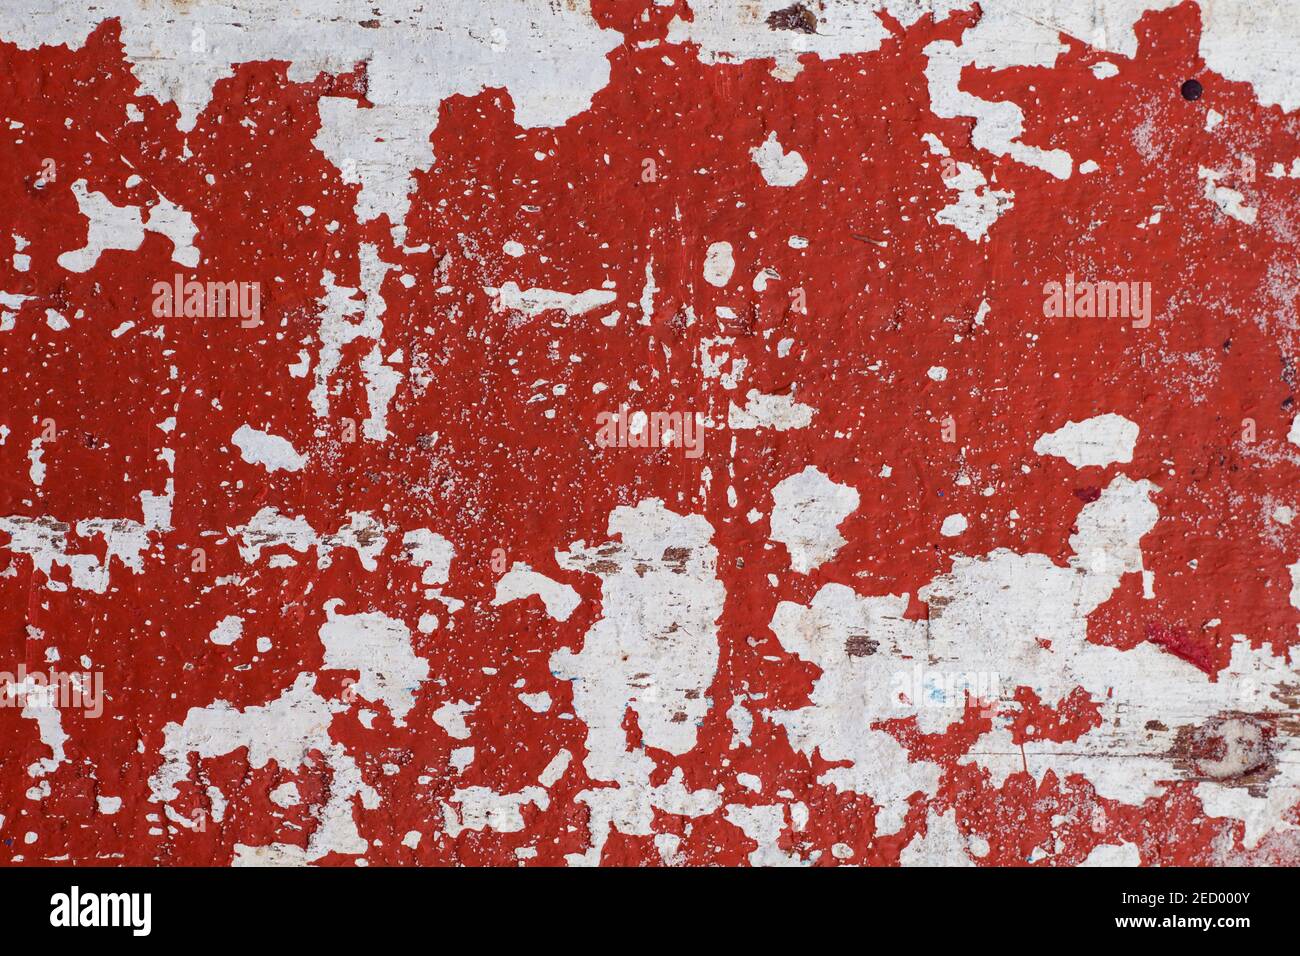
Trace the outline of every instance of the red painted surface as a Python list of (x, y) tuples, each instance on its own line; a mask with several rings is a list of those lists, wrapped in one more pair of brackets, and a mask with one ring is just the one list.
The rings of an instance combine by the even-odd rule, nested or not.
[[(0, 341), (0, 400), (11, 432), (0, 449), (0, 510), (5, 516), (139, 519), (139, 491), (163, 492), (170, 473), (158, 449), (175, 450), (173, 530), (152, 536), (140, 574), (115, 562), (108, 592), (52, 588), (28, 556), (0, 549), (0, 656), (38, 670), (52, 641), (68, 666), (85, 654), (105, 673), (105, 716), (63, 711), (67, 761), (47, 777), (50, 794), (31, 800), (26, 767), (51, 752), (19, 708), (0, 708), (0, 857), (12, 862), (228, 863), (236, 845), (304, 844), (332, 782), (329, 767), (250, 767), (245, 750), (192, 761), (174, 808), (183, 816), (208, 808), (211, 785), (229, 801), (223, 819), (198, 832), (168, 824), (150, 790), (167, 724), (222, 699), (240, 708), (267, 703), (307, 671), (323, 697), (338, 696), (352, 673), (323, 667), (324, 601), (405, 621), (430, 672), (403, 727), (381, 706), (368, 728), (356, 702), (329, 725), (382, 803), (352, 810), (371, 864), (516, 865), (516, 847), (536, 847), (532, 864), (557, 864), (588, 847), (584, 727), (547, 663), (555, 650), (577, 647), (602, 613), (600, 579), (560, 568), (555, 551), (607, 541), (610, 510), (651, 498), (710, 521), (726, 598), (709, 709), (689, 754), (652, 753), (656, 785), (680, 768), (688, 790), (716, 790), (724, 804), (804, 803), (809, 824), (783, 828), (781, 849), (828, 866), (841, 842), (856, 863), (892, 865), (937, 812), (989, 844), (982, 865), (1077, 864), (1100, 844), (1134, 842), (1145, 864), (1208, 864), (1240, 850), (1248, 862), (1292, 861), (1296, 843), (1277, 836), (1246, 852), (1240, 822), (1205, 814), (1189, 780), (1171, 779), (1140, 805), (1100, 798), (1085, 775), (1016, 772), (999, 786), (964, 758), (995, 719), (1010, 720), (1018, 745), (1075, 740), (1101, 723), (1088, 692), (1044, 701), (1026, 687), (932, 735), (903, 719), (879, 727), (942, 770), (938, 791), (914, 796), (902, 832), (878, 832), (872, 798), (817, 782), (826, 761), (797, 751), (763, 710), (806, 706), (818, 669), (783, 649), (769, 627), (778, 601), (807, 604), (825, 583), (911, 596), (911, 618), (928, 615), (916, 592), (962, 554), (1042, 552), (1063, 566), (1079, 513), (1117, 473), (1152, 481), (1160, 517), (1141, 549), (1160, 586), (1148, 600), (1135, 573), (1089, 619), (1088, 640), (1127, 649), (1150, 641), (1214, 677), (1229, 661), (1233, 633), (1282, 655), (1298, 640), (1287, 569), (1298, 547), (1296, 529), (1269, 524), (1264, 501), (1296, 486), (1296, 456), (1275, 454), (1294, 416), (1295, 304), (1272, 280), (1294, 272), (1295, 181), (1226, 178), (1272, 225), (1249, 230), (1206, 202), (1196, 168), (1237, 169), (1239, 150), (1289, 164), (1298, 121), (1197, 59), (1198, 13), (1191, 3), (1142, 18), (1138, 54), (1115, 79), (1097, 80), (1088, 68), (1102, 57), (1074, 40), (1053, 69), (965, 70), (963, 89), (1025, 109), (1024, 142), (1110, 160), (1099, 173), (1062, 180), (971, 147), (969, 120), (939, 120), (927, 109), (924, 46), (960, 35), (977, 13), (899, 28), (877, 53), (805, 61), (793, 82), (772, 78), (770, 62), (702, 64), (691, 45), (639, 48), (682, 10), (598, 2), (596, 19), (627, 35), (590, 107), (559, 128), (520, 129), (504, 89), (441, 103), (431, 170), (415, 173), (405, 245), (395, 246), (387, 221), (358, 222), (353, 186), (312, 145), (322, 95), (366, 98), (366, 69), (295, 85), (279, 62), (247, 63), (217, 85), (193, 132), (178, 132), (176, 107), (140, 95), (110, 20), (81, 49), (0, 47), (0, 248), (14, 232), (30, 238), (28, 272), (0, 257), (0, 287), (29, 297)], [(311, 378), (284, 374), (304, 346), (315, 354), (323, 270), (356, 288), (362, 243), (416, 279), (407, 289), (391, 271), (384, 282), (383, 351), (427, 356), (432, 379), (422, 391), (404, 377), (388, 411), (388, 441), (344, 441), (339, 421), (367, 417), (362, 341), (344, 348), (326, 421), (310, 413)], [(811, 463), (862, 496), (839, 530), (848, 544), (808, 575), (789, 574), (786, 548), (770, 545), (767, 518), (773, 485)], [(174, 265), (169, 240), (151, 231), (135, 252), (106, 250), (84, 275), (59, 267), (57, 256), (82, 245), (88, 225), (67, 185), (80, 178), (118, 205), (153, 206), (160, 192), (193, 215), (202, 262), (192, 271)], [(365, 510), (394, 530), (375, 572), (340, 547), (328, 567), (244, 562), (231, 530), (269, 504), (325, 533)], [(728, 430), (725, 395), (701, 376), (699, 342), (733, 336), (732, 357), (749, 362), (743, 390), (788, 394), (818, 410), (809, 427), (785, 432)], [(548, 312), (532, 318), (495, 313), (484, 287), (596, 289), (613, 277), (622, 301), (636, 299), (651, 261), (658, 290), (649, 326)], [(695, 462), (675, 450), (597, 448), (595, 416), (624, 402), (632, 408), (696, 409), (722, 421)], [(1118, 319), (1044, 318), (1042, 284), (1070, 272), (1153, 283), (1157, 319), (1145, 330)], [(543, 808), (523, 806), (524, 830), (444, 832), (439, 804), (462, 786), (514, 793), (532, 784), (560, 746), (577, 757)], [(263, 324), (151, 317), (151, 284), (178, 271), (191, 278), (260, 280)], [(978, 244), (933, 219), (954, 198), (920, 136), (929, 132), (1017, 198)], [(1141, 426), (1133, 462), (1079, 470), (1048, 456), (1020, 469), (1040, 434), (1109, 411)], [(465, 602), (452, 629), (420, 634), (421, 568), (397, 560), (402, 530), (433, 527), (456, 547), (446, 592)], [(757, 845), (719, 811), (693, 819), (656, 811), (654, 830), (678, 835), (684, 864), (743, 864)], [(536, 598), (493, 607), (495, 549), (576, 590), (583, 600), (567, 622), (551, 619)], [(301, 472), (268, 472), (240, 459), (229, 438), (244, 423), (286, 438), (311, 461)], [(773, 131), (811, 170), (794, 188), (771, 189), (748, 154)], [(724, 235), (734, 246), (737, 281), (720, 290), (698, 280), (706, 248)], [(660, 864), (653, 837), (610, 833), (603, 864)], [(430, 718), (447, 699), (474, 701), (470, 741), (455, 741)], [(27, 451), (49, 417), (59, 437), (43, 447), (47, 480), (33, 490)], [(732, 749), (728, 710), (743, 691), (754, 719), (749, 744)], [(955, 457), (1000, 487), (995, 497), (950, 482)], [(245, 637), (227, 647), (207, 634), (228, 613), (243, 617)], [(1202, 134), (1208, 108), (1233, 118), (1234, 144)], [(959, 540), (940, 536), (938, 523), (951, 512), (981, 516)], [(479, 254), (523, 233), (537, 239), (518, 260)], [(536, 379), (568, 386), (564, 401), (530, 403)], [(521, 705), (518, 687), (552, 694), (549, 714)], [(471, 743), (477, 757), (462, 774), (446, 769), (453, 749)], [(1135, 148), (1131, 129), (1156, 109), (1148, 152)], [(290, 780), (303, 803), (281, 808), (268, 794)], [(44, 323), (47, 307), (72, 319), (57, 336)], [(758, 293), (748, 281), (763, 266), (779, 275)], [(103, 557), (103, 540), (84, 537), (73, 550)], [(36, 184), (45, 157), (58, 163), (55, 183)], [(742, 772), (762, 777), (763, 797), (736, 783)], [(1197, 379), (1194, 355), (1213, 359), (1217, 374)], [(1192, 103), (1178, 93), (1190, 76), (1206, 91)], [(121, 812), (98, 812), (102, 794), (121, 796)], [(1152, 207), (1179, 212), (1138, 230)], [(1258, 444), (1242, 443), (1244, 418), (1257, 422)], [(657, 181), (642, 182), (642, 158), (656, 158)], [(958, 443), (939, 439), (944, 417), (955, 420)], [(634, 747), (641, 734), (631, 710), (623, 724)], [(202, 546), (207, 570), (191, 571), (191, 549)], [(806, 290), (807, 314), (790, 305), (794, 288)], [(817, 238), (812, 249), (790, 248), (789, 235)], [(795, 348), (778, 359), (770, 345), (789, 336)]]

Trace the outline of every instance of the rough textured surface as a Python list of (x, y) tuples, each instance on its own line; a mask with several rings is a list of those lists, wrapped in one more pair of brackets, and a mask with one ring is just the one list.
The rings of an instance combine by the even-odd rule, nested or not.
[(1265, 864), (1300, 860), (1300, 526), (1300, 422), (1295, 411), (1300, 173), (1296, 2), (962, 0), (586, 0), (209, 2), (16, 0), (0, 7), (0, 545), (0, 853), (7, 862), (381, 864)]

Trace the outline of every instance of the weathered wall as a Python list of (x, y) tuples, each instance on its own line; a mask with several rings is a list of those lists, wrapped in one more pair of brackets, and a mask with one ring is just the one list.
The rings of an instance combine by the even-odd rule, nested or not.
[(505, 0), (458, 2), (15, 0), (0, 7), (0, 485), (0, 853), (7, 862), (422, 864), (1201, 864), (1294, 862), (1300, 851), (1296, 647), (1300, 610), (1300, 426), (1295, 420), (1300, 159), (1300, 7), (1290, 2), (804, 0)]

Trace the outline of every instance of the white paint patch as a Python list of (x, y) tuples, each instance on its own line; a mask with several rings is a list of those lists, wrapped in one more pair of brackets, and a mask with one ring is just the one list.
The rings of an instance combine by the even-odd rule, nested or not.
[(521, 693), (519, 696), (520, 701), (531, 710), (536, 713), (546, 713), (550, 711), (553, 703), (552, 696), (547, 692), (543, 691), (538, 693)]
[[(875, 721), (915, 714), (917, 702), (901, 702), (895, 685), (901, 657), (924, 660), (925, 623), (905, 619), (908, 594), (863, 598), (841, 584), (822, 586), (809, 607), (791, 602), (779, 602), (770, 626), (784, 649), (820, 668), (807, 706), (771, 712), (772, 719), (786, 728), (792, 747), (807, 755), (819, 750), (823, 760), (847, 764), (822, 771), (817, 780), (838, 789), (867, 795), (882, 808), (876, 827), (883, 834), (901, 829), (911, 794), (932, 792), (939, 780), (939, 769), (929, 762), (910, 760), (907, 751), (891, 735), (871, 727)], [(850, 654), (848, 644), (851, 638), (874, 642), (878, 649), (872, 654)]]
[(549, 799), (545, 789), (539, 786), (530, 786), (517, 793), (499, 794), (485, 787), (476, 786), (454, 790), (450, 801), (458, 806), (456, 810), (444, 803), (444, 823), (447, 835), (454, 839), (466, 830), (490, 830), (506, 833), (515, 833), (524, 830), (523, 808), (530, 805), (541, 811), (549, 807)]
[(968, 527), (968, 523), (966, 518), (963, 514), (955, 513), (944, 518), (941, 526), (940, 533), (946, 537), (953, 537), (958, 536), (964, 532)]
[(614, 302), (617, 297), (613, 290), (599, 289), (590, 289), (574, 294), (539, 288), (521, 290), (518, 284), (512, 281), (497, 288), (485, 287), (485, 291), (493, 296), (493, 307), (497, 312), (516, 311), (533, 318), (550, 310), (561, 311), (571, 317), (584, 314)]
[(1290, 4), (1278, 2), (1226, 3), (1221, 0), (1202, 0), (1200, 7), (1202, 26), (1199, 50), (1207, 68), (1229, 79), (1249, 83), (1263, 106), (1280, 105), (1283, 111), (1292, 112), (1300, 107), (1300, 75), (1295, 70), (1283, 68), (1300, 46), (1300, 22)]
[(771, 867), (785, 867), (809, 865), (790, 851), (781, 849), (778, 841), (787, 828), (786, 809), (783, 805), (763, 805), (729, 804), (725, 812), (726, 819), (741, 830), (747, 838), (757, 844), (757, 848), (749, 853), (748, 860), (752, 866)]
[(1118, 845), (1108, 844), (1101, 844), (1094, 848), (1085, 859), (1077, 865), (1083, 867), (1135, 867), (1140, 865), (1141, 861), (1140, 851), (1135, 844), (1126, 842)]
[(453, 739), (462, 740), (470, 739), (471, 733), (464, 716), (474, 710), (476, 705), (463, 701), (448, 701), (433, 712), (432, 719), (440, 727)]
[(638, 321), (643, 325), (649, 325), (654, 317), (654, 307), (655, 295), (659, 290), (655, 282), (653, 271), (653, 257), (646, 261), (643, 287), (639, 302), (642, 318)]
[(735, 266), (730, 242), (720, 241), (711, 244), (707, 250), (703, 267), (703, 274), (705, 281), (714, 286), (720, 288), (725, 287), (731, 280)]
[[(69, 569), (72, 587), (102, 594), (108, 589), (111, 565), (115, 559), (137, 574), (144, 573), (144, 553), (149, 549), (153, 536), (170, 529), (173, 483), (169, 477), (166, 492), (161, 495), (148, 491), (139, 493), (143, 521), (120, 518), (91, 518), (78, 521), (74, 528), (50, 516), (33, 517), (19, 516), (0, 517), (0, 529), (12, 537), (6, 546), (11, 552), (30, 555), (34, 566), (46, 577), (46, 588), (58, 592), (65, 591), (69, 585), (53, 579), (51, 572), (56, 565)], [(102, 559), (94, 552), (73, 551), (68, 532), (74, 530), (77, 538), (102, 537)]]
[(733, 403), (729, 403), (728, 420), (729, 427), (738, 430), (751, 430), (763, 428), (772, 428), (778, 431), (783, 431), (808, 427), (816, 410), (811, 406), (796, 402), (790, 394), (772, 395), (760, 393), (757, 389), (750, 389), (747, 394), (745, 408), (740, 408)]
[(785, 545), (790, 554), (792, 569), (800, 573), (807, 573), (832, 558), (847, 541), (838, 533), (838, 525), (859, 506), (859, 493), (849, 486), (838, 484), (817, 468), (809, 465), (801, 472), (786, 478), (773, 488), (774, 505), (771, 516), (771, 539)]
[[(928, 58), (926, 71), (932, 111), (940, 118), (970, 117), (975, 121), (971, 136), (972, 146), (999, 156), (1008, 156), (1016, 161), (1045, 171), (1059, 179), (1069, 179), (1073, 166), (1072, 156), (1062, 149), (1048, 150), (1018, 142), (1023, 129), (1024, 114), (1018, 105), (1009, 101), (986, 101), (960, 89), (960, 77), (964, 68), (978, 61), (987, 51), (982, 41), (987, 31), (1006, 28), (994, 25), (1002, 12), (995, 7), (987, 7), (979, 23), (965, 32), (960, 46), (947, 40), (931, 42), (923, 51)], [(1024, 28), (1017, 23), (1016, 29), (1024, 33)]]
[(243, 621), (238, 615), (228, 615), (220, 620), (213, 628), (209, 635), (209, 639), (212, 643), (222, 646), (228, 646), (234, 644), (243, 634)]
[(461, 773), (474, 762), (476, 754), (476, 748), (472, 746), (454, 748), (450, 754), (449, 763), (457, 773)]
[(930, 809), (927, 815), (924, 834), (915, 838), (902, 850), (899, 861), (902, 866), (941, 867), (974, 867), (967, 844), (957, 825), (955, 811), (950, 809), (941, 815)]
[(41, 742), (51, 750), (50, 757), (41, 757), (27, 767), (27, 774), (33, 778), (39, 778), (55, 772), (60, 764), (67, 761), (65, 745), (70, 738), (63, 727), (57, 692), (57, 688), (43, 681), (39, 682), (31, 675), (21, 682), (12, 681), (4, 686), (3, 693), (10, 699), (21, 699), (23, 703), (21, 714), (23, 718), (35, 721)]
[(337, 598), (324, 604), (328, 619), (320, 628), (319, 636), (325, 650), (323, 667), (327, 669), (360, 671), (360, 678), (354, 689), (358, 695), (368, 701), (381, 701), (386, 705), (396, 726), (405, 726), (405, 718), (414, 705), (414, 692), (429, 676), (429, 662), (413, 653), (410, 630), (403, 622), (378, 612), (370, 612), (348, 615), (335, 613), (335, 608), (343, 603)]
[(1245, 224), (1252, 225), (1256, 222), (1257, 209), (1244, 205), (1244, 194), (1230, 188), (1217, 185), (1217, 180), (1222, 177), (1223, 173), (1203, 167), (1198, 167), (1198, 177), (1206, 180), (1204, 194), (1205, 198), (1213, 202), (1221, 213)]
[[(634, 507), (615, 507), (608, 524), (609, 543), (591, 547), (580, 541), (556, 558), (563, 568), (599, 576), (603, 616), (585, 633), (580, 650), (560, 649), (551, 656), (551, 670), (558, 679), (572, 681), (574, 711), (587, 727), (585, 769), (591, 780), (618, 784), (581, 791), (577, 799), (589, 806), (591, 843), (588, 853), (569, 856), (571, 863), (596, 863), (612, 823), (622, 833), (649, 835), (652, 831), (653, 807), (688, 815), (708, 812), (719, 803), (713, 791), (686, 792), (678, 770), (667, 784), (652, 788), (649, 777), (654, 764), (644, 748), (651, 747), (679, 755), (689, 752), (697, 742), (697, 727), (712, 706), (707, 695), (719, 657), (718, 626), (726, 594), (716, 575), (717, 552), (711, 543), (713, 529), (704, 517), (680, 515), (666, 509), (661, 501), (651, 498)], [(635, 712), (645, 746), (632, 750), (622, 725), (628, 708)]]
[(579, 604), (581, 599), (577, 591), (571, 587), (560, 583), (535, 571), (526, 564), (516, 562), (511, 568), (497, 583), (493, 603), (494, 607), (536, 595), (541, 598), (549, 616), (556, 620), (566, 621)]
[(160, 195), (159, 200), (150, 210), (143, 229), (156, 232), (168, 238), (173, 244), (172, 260), (183, 267), (194, 268), (198, 266), (200, 259), (199, 250), (192, 244), (198, 232), (190, 214)]
[(362, 243), (359, 248), (360, 282), (357, 289), (336, 285), (334, 273), (326, 268), (321, 279), (323, 292), (317, 306), (320, 349), (314, 372), (315, 381), (309, 396), (315, 415), (324, 418), (329, 416), (329, 381), (340, 363), (344, 347), (356, 340), (373, 340), (374, 346), (362, 356), (359, 366), (365, 379), (369, 414), (363, 424), (363, 434), (368, 440), (383, 441), (387, 438), (386, 416), (388, 407), (401, 379), (401, 373), (384, 363), (380, 347), (386, 303), (381, 294), (383, 282), (392, 265), (382, 260), (374, 243)]
[[(551, 668), (560, 678), (574, 681), (574, 707), (588, 727), (588, 770), (595, 779), (612, 779), (613, 765), (626, 748), (621, 722), (627, 705), (635, 709), (646, 744), (679, 755), (694, 747), (697, 723), (709, 709), (704, 694), (713, 675), (718, 655), (716, 622), (722, 611), (723, 588), (715, 577), (716, 551), (709, 543), (713, 532), (705, 518), (674, 514), (655, 498), (633, 508), (617, 507), (609, 519), (609, 535), (620, 543), (590, 549), (580, 542), (556, 559), (566, 569), (599, 575), (602, 585), (603, 617), (586, 633), (580, 652), (561, 649), (552, 655)], [(687, 720), (673, 720), (677, 713), (686, 713)], [(667, 552), (682, 551), (680, 558)]]
[(936, 0), (922, 4), (900, 0), (819, 0), (815, 7), (817, 22), (816, 33), (806, 34), (771, 29), (766, 22), (768, 15), (791, 4), (786, 0), (759, 0), (753, 3), (719, 2), (694, 5), (690, 20), (675, 17), (669, 26), (669, 43), (698, 43), (700, 60), (709, 64), (727, 64), (749, 59), (774, 59), (773, 76), (782, 81), (791, 81), (803, 68), (798, 58), (806, 53), (825, 59), (877, 50), (890, 33), (878, 14), (885, 9), (904, 26), (912, 25), (924, 14), (933, 13), (936, 20), (942, 20), (949, 10), (963, 5), (953, 0)]
[(122, 799), (118, 797), (96, 795), (97, 811), (103, 815), (113, 815), (120, 811), (122, 804)]
[(294, 782), (288, 781), (274, 788), (269, 795), (271, 802), (283, 808), (287, 808), (299, 805), (302, 801), (298, 787)]
[(785, 152), (773, 131), (761, 145), (750, 150), (750, 156), (758, 167), (767, 184), (774, 187), (790, 187), (799, 183), (807, 174), (807, 166), (799, 152), (793, 151)]
[(89, 191), (85, 179), (77, 179), (70, 187), (77, 201), (80, 212), (89, 219), (87, 239), (83, 247), (60, 254), (58, 264), (70, 272), (83, 273), (91, 269), (105, 250), (138, 250), (145, 237), (139, 208), (132, 206), (116, 206), (102, 193)]
[(299, 454), (287, 439), (255, 429), (246, 424), (235, 431), (232, 440), (245, 462), (262, 466), (272, 473), (278, 470), (297, 471), (303, 467), (307, 460), (305, 456)]
[[(931, 608), (923, 650), (927, 668), (943, 673), (997, 674), (1000, 701), (1011, 702), (1016, 687), (1029, 687), (1044, 701), (1057, 702), (1080, 686), (1100, 708), (1101, 725), (1078, 739), (1060, 744), (1041, 740), (1023, 750), (1014, 744), (1009, 726), (998, 721), (963, 758), (992, 773), (992, 787), (1026, 768), (1037, 778), (1050, 770), (1060, 779), (1075, 773), (1085, 776), (1104, 798), (1137, 804), (1186, 774), (1174, 766), (1175, 739), (1181, 727), (1200, 725), (1227, 711), (1246, 711), (1266, 721), (1286, 708), (1282, 686), (1293, 679), (1293, 662), (1271, 656), (1267, 649), (1252, 649), (1243, 636), (1234, 643), (1231, 663), (1212, 681), (1193, 665), (1147, 641), (1127, 652), (1087, 641), (1088, 616), (1112, 595), (1124, 575), (1143, 571), (1140, 541), (1159, 517), (1149, 495), (1159, 490), (1151, 483), (1118, 476), (1081, 512), (1069, 542), (1074, 553), (1063, 568), (1043, 554), (1016, 554), (1002, 548), (980, 558), (956, 557), (950, 574), (940, 576), (919, 592)], [(1276, 790), (1290, 791), (1290, 804), (1300, 796), (1289, 737), (1277, 762), (1279, 776), (1270, 782), (1272, 799), (1284, 803)], [(941, 732), (961, 711), (922, 707), (917, 715), (921, 731)], [(1260, 826), (1278, 826), (1281, 819), (1261, 809)], [(1197, 787), (1234, 788), (1211, 780)], [(1257, 799), (1239, 789), (1238, 801)], [(1155, 720), (1165, 729), (1151, 729)]]
[[(368, 571), (375, 571), (378, 566), (377, 558), (387, 545), (384, 526), (370, 514), (363, 512), (350, 512), (348, 516), (348, 523), (340, 527), (334, 535), (326, 535), (322, 537), (321, 544), (323, 548), (348, 547), (355, 551), (363, 568)], [(328, 557), (323, 556), (323, 566), (328, 566)]]
[[(332, 716), (332, 704), (313, 691), (315, 677), (303, 672), (291, 687), (267, 704), (238, 709), (222, 699), (203, 707), (191, 707), (183, 723), (168, 723), (163, 729), (162, 764), (148, 782), (154, 799), (166, 805), (180, 797), (178, 785), (189, 778), (191, 770), (190, 754), (203, 758), (219, 757), (246, 747), (248, 764), (255, 769), (265, 767), (273, 759), (283, 771), (310, 764), (313, 751), (318, 752), (332, 771), (326, 804), (312, 810), (317, 821), (305, 849), (282, 843), (260, 848), (236, 844), (234, 865), (304, 865), (330, 853), (359, 854), (366, 852), (369, 843), (358, 832), (353, 814), (356, 799), (369, 810), (379, 807), (379, 796), (363, 779), (354, 759), (328, 734)], [(168, 817), (174, 821), (187, 821), (168, 806)]]
[(35, 487), (40, 488), (43, 484), (47, 470), (43, 458), (42, 436), (39, 435), (33, 439), (28, 451), (29, 469), (29, 477)]
[(34, 297), (25, 295), (0, 291), (0, 331), (9, 331), (13, 329), (16, 323), (16, 312), (21, 309), (24, 303)]
[(1108, 413), (1078, 422), (1070, 421), (1064, 426), (1039, 438), (1032, 449), (1038, 454), (1062, 457), (1074, 467), (1104, 467), (1115, 462), (1126, 463), (1131, 461), (1139, 430), (1137, 424), (1117, 414)]
[(227, 529), (230, 533), (241, 537), (239, 551), (242, 559), (249, 564), (257, 562), (264, 548), (288, 547), (302, 554), (318, 543), (317, 534), (304, 517), (290, 518), (271, 506), (264, 506), (246, 524)]
[(549, 788), (559, 781), (567, 770), (572, 758), (571, 751), (561, 748), (543, 770), (538, 779), (543, 786)]
[(947, 159), (950, 151), (932, 133), (922, 136), (929, 146), (932, 154), (943, 157), (949, 173), (944, 177), (945, 187), (958, 193), (958, 200), (945, 206), (935, 213), (935, 220), (941, 224), (950, 226), (961, 232), (971, 241), (978, 242), (986, 236), (989, 229), (1000, 216), (1013, 207), (1014, 193), (1008, 190), (993, 190), (988, 188), (988, 182), (983, 173), (968, 163)]
[(443, 585), (449, 580), (451, 563), (455, 553), (453, 544), (443, 536), (428, 529), (416, 529), (405, 533), (403, 540), (403, 545), (411, 563), (422, 567), (421, 582), (426, 585)]

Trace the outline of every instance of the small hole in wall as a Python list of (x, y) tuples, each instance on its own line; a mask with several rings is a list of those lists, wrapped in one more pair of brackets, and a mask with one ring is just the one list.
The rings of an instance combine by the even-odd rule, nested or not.
[(1194, 101), (1200, 98), (1203, 92), (1202, 84), (1197, 79), (1188, 79), (1181, 84), (1180, 92), (1184, 99), (1190, 101)]

